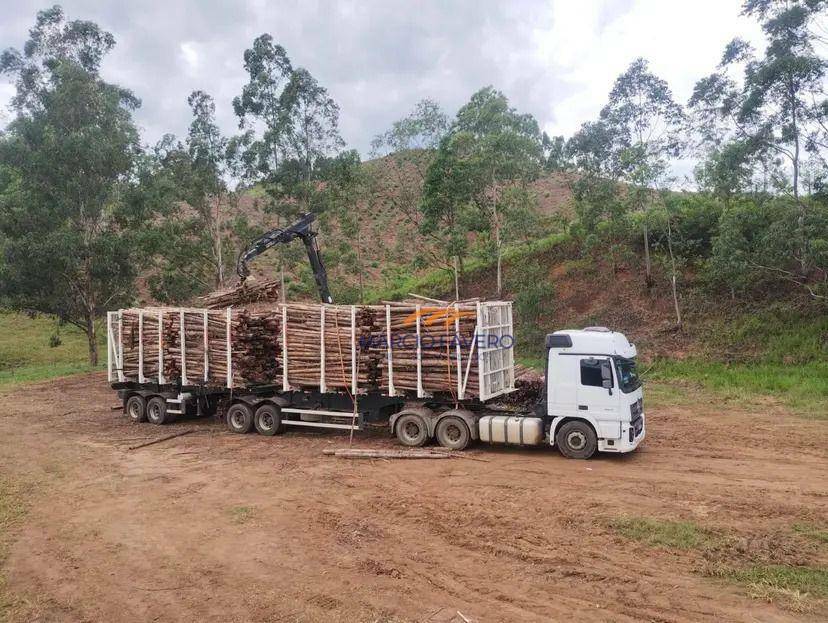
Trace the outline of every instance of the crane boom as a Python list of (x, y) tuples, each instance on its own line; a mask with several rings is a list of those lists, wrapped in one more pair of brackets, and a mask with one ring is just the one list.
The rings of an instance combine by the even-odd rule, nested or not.
[(316, 240), (317, 232), (312, 230), (311, 225), (316, 218), (313, 213), (304, 213), (297, 222), (286, 228), (276, 228), (264, 234), (252, 242), (247, 249), (240, 253), (237, 262), (236, 270), (242, 282), (249, 276), (248, 262), (275, 245), (279, 244), (288, 243), (297, 238), (301, 239), (305, 246), (308, 258), (322, 302), (327, 303), (333, 302), (328, 286), (326, 270), (322, 261)]

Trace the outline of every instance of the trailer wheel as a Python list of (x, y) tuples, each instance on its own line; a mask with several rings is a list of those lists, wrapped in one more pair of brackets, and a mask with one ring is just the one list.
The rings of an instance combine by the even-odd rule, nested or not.
[(439, 421), (436, 430), (436, 437), (439, 444), (444, 447), (454, 450), (464, 450), (469, 444), (471, 435), (467, 425), (461, 418), (450, 416)]
[(397, 421), (395, 427), (396, 436), (400, 443), (406, 446), (413, 447), (420, 447), (424, 445), (428, 438), (428, 431), (424, 420), (418, 415), (409, 413), (401, 416)]
[(266, 404), (259, 407), (256, 411), (254, 417), (254, 424), (256, 429), (259, 434), (267, 436), (272, 436), (283, 431), (280, 409), (272, 404)]
[(234, 433), (245, 434), (252, 430), (254, 423), (254, 415), (252, 410), (247, 404), (241, 403), (235, 403), (228, 408), (226, 416), (226, 423), (229, 430)]
[(558, 430), (556, 434), (556, 444), (563, 455), (568, 458), (577, 459), (588, 459), (594, 454), (597, 448), (597, 438), (595, 433), (591, 426), (585, 422), (581, 421), (571, 421), (563, 424)]
[(167, 415), (167, 406), (165, 398), (158, 396), (154, 396), (147, 402), (146, 409), (146, 416), (148, 421), (155, 425), (162, 425), (171, 421), (171, 415)]
[(126, 402), (124, 410), (127, 417), (131, 420), (137, 423), (145, 422), (147, 419), (146, 409), (147, 405), (146, 401), (141, 395), (131, 395)]

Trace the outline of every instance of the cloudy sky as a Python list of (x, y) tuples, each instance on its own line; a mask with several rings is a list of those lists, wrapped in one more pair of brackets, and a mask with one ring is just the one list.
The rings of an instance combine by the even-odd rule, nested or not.
[[(203, 89), (215, 96), (219, 123), (228, 134), (237, 129), (231, 103), (245, 81), (241, 55), (257, 35), (267, 31), (284, 46), (295, 65), (306, 67), (330, 92), (341, 107), (341, 131), (346, 142), (366, 154), (372, 137), (409, 112), (420, 98), (432, 98), (453, 114), (477, 88), (490, 84), (503, 91), (521, 112), (531, 112), (548, 133), (570, 135), (584, 122), (597, 116), (614, 79), (638, 55), (648, 59), (654, 72), (667, 79), (678, 99), (685, 102), (695, 81), (713, 69), (726, 42), (736, 34), (760, 43), (760, 33), (754, 23), (739, 16), (741, 0), (559, 0), (331, 1), (248, 0), (236, 2), (208, 0), (145, 0), (141, 2), (104, 2), (65, 0), (62, 4), (69, 18), (94, 20), (115, 35), (118, 44), (102, 67), (105, 78), (131, 88), (144, 102), (136, 117), (147, 143), (152, 144), (164, 133), (184, 134), (190, 119), (186, 99), (191, 90)], [(21, 47), (42, 3), (23, 0), (5, 8), (0, 28), (0, 47)], [(14, 89), (6, 82), (0, 82), (0, 120), (10, 118), (6, 107)]]

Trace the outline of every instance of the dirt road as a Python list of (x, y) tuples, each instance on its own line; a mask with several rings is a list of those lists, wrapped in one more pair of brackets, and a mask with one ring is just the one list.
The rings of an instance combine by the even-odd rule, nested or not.
[[(231, 435), (214, 422), (189, 421), (162, 428), (132, 424), (108, 407), (116, 402), (102, 375), (94, 374), (45, 383), (3, 396), (0, 423), (0, 468), (6, 479), (21, 485), (30, 509), (7, 534), (8, 554), (3, 565), (10, 621), (463, 621), (741, 621), (825, 620), (824, 608), (806, 614), (748, 596), (746, 588), (705, 574), (710, 563), (825, 564), (825, 550), (808, 545), (790, 529), (796, 522), (824, 523), (828, 513), (828, 424), (793, 417), (777, 407), (751, 413), (704, 398), (700, 404), (649, 408), (649, 440), (633, 455), (572, 462), (547, 449), (477, 449), (458, 459), (435, 461), (350, 461), (322, 456), (322, 449), (345, 446), (347, 437), (295, 431), (275, 438)], [(620, 536), (608, 523), (621, 516), (692, 521), (729, 537), (729, 547), (705, 551), (653, 547)], [(188, 427), (199, 432), (132, 452), (126, 447)], [(358, 439), (358, 446), (393, 447), (392, 441), (379, 434)]]

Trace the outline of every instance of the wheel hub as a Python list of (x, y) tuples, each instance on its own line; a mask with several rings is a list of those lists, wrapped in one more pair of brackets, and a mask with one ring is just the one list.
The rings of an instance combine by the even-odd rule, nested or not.
[(586, 445), (587, 441), (585, 435), (579, 431), (574, 431), (567, 436), (567, 442), (570, 447), (576, 450), (582, 450)]
[(453, 424), (446, 427), (446, 436), (450, 441), (455, 442), (459, 441), (461, 437), (461, 432), (458, 426)]
[(404, 432), (406, 436), (412, 439), (418, 437), (420, 430), (416, 423), (412, 422), (407, 422), (404, 427)]
[(273, 419), (271, 415), (265, 414), (260, 418), (260, 422), (263, 427), (268, 430), (272, 428), (273, 424)]

